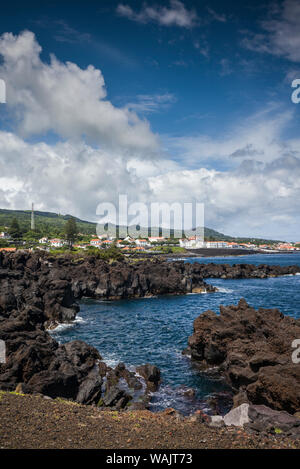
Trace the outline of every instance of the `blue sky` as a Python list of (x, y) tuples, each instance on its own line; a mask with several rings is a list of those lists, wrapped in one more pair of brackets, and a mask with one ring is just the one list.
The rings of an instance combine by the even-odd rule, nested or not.
[[(21, 208), (33, 198), (40, 209), (69, 212), (84, 218), (95, 218), (96, 205), (105, 198), (114, 200), (118, 192), (127, 190), (130, 199), (173, 202), (193, 198), (205, 203), (207, 225), (233, 235), (266, 236), (298, 240), (299, 222), (298, 212), (300, 163), (300, 107), (291, 102), (291, 80), (300, 77), (300, 6), (297, 0), (237, 3), (229, 1), (123, 1), (91, 1), (11, 2), (1, 8), (0, 27), (0, 75), (7, 83), (7, 104), (0, 107), (2, 183), (0, 202), (1, 207)], [(70, 95), (66, 106), (56, 97)], [(37, 187), (35, 170), (43, 183)], [(19, 169), (9, 163), (17, 157)], [(80, 188), (80, 195), (74, 193), (74, 187)], [(65, 168), (55, 175), (56, 167)], [(64, 190), (57, 187), (59, 178)]]

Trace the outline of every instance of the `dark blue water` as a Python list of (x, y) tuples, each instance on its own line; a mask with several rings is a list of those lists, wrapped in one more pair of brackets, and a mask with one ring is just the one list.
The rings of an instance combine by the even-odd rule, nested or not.
[[(194, 368), (189, 359), (180, 352), (187, 346), (187, 338), (192, 332), (194, 318), (206, 310), (211, 309), (217, 312), (220, 304), (236, 304), (242, 296), (254, 307), (278, 308), (285, 314), (300, 318), (300, 276), (285, 276), (280, 278), (231, 280), (213, 279), (207, 281), (221, 289), (218, 293), (174, 296), (107, 302), (99, 302), (87, 300), (82, 302), (78, 320), (71, 326), (60, 326), (53, 333), (54, 337), (61, 342), (79, 339), (83, 340), (97, 348), (106, 362), (113, 366), (122, 361), (130, 367), (149, 362), (156, 365), (161, 369), (163, 381), (160, 391), (153, 398), (153, 410), (172, 406), (186, 412), (192, 412), (200, 403), (183, 397), (184, 387), (191, 387), (197, 390), (197, 399), (204, 400), (213, 393), (223, 391), (226, 387), (221, 379), (210, 379)], [(191, 260), (191, 262), (239, 263), (244, 262), (256, 264), (264, 263), (285, 265), (290, 264), (300, 264), (300, 254), (274, 255), (247, 255), (239, 258), (220, 258)]]

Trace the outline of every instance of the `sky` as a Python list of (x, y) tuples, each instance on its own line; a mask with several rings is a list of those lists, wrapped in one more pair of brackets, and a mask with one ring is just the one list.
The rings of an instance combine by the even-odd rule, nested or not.
[(97, 205), (103, 202), (117, 203), (119, 194), (127, 194), (129, 203), (139, 202), (180, 203), (196, 201), (205, 205), (205, 225), (224, 233), (236, 236), (262, 237), (299, 241), (300, 159), (300, 105), (292, 101), (292, 81), (300, 77), (300, 0), (237, 2), (233, 1), (149, 0), (144, 2), (129, 0), (47, 1), (7, 2), (0, 10), (0, 78), (6, 82), (6, 104), (0, 104), (0, 208), (29, 209), (34, 201), (36, 209), (75, 215), (83, 219), (97, 221)]

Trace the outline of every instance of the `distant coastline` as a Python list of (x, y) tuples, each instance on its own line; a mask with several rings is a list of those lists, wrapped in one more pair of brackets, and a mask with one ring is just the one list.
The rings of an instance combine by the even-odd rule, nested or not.
[[(258, 251), (242, 249), (203, 248), (202, 248), (196, 249), (186, 250), (186, 252), (164, 254), (159, 252), (147, 253), (143, 253), (135, 254), (135, 257), (150, 257), (156, 256), (160, 257), (176, 259), (185, 258), (197, 258), (204, 257), (202, 258), (219, 257), (238, 257), (250, 255), (255, 255), (260, 254), (260, 255), (283, 254), (291, 254), (291, 251)], [(300, 253), (300, 251), (293, 251), (293, 253)]]

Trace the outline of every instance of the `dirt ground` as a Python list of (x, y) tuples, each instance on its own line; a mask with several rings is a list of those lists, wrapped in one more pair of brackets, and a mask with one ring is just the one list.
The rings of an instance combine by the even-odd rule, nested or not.
[(115, 411), (101, 411), (94, 407), (81, 405), (60, 399), (52, 400), (37, 395), (23, 395), (0, 391), (0, 448), (26, 449), (30, 448), (41, 449), (72, 449), (76, 448), (87, 449), (91, 448), (106, 449), (195, 449), (212, 448), (217, 449), (248, 448), (252, 449), (261, 448), (300, 448), (300, 442), (277, 435), (266, 436), (250, 434), (241, 429), (223, 428), (212, 428), (202, 423), (193, 422), (188, 418), (180, 419), (170, 409), (160, 413), (153, 413), (149, 411), (128, 411), (119, 413)]

